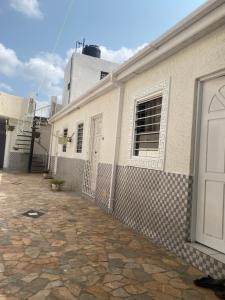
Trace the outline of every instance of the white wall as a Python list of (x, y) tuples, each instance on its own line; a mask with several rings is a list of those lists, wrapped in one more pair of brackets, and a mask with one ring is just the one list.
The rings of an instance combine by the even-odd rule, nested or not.
[(130, 102), (136, 94), (164, 80), (171, 79), (169, 102), (168, 121), (165, 158), (165, 171), (184, 174), (188, 174), (192, 172), (191, 159), (191, 151), (193, 144), (192, 138), (193, 116), (194, 109), (195, 83), (198, 78), (225, 68), (225, 26), (224, 26), (201, 39), (145, 72), (135, 77), (131, 80), (127, 82), (125, 89), (124, 108), (122, 128), (122, 140), (121, 144), (119, 164), (126, 165), (128, 158), (128, 151), (127, 147), (129, 131), (128, 120), (130, 112)]
[(26, 111), (27, 109), (29, 100), (26, 100), (20, 97), (8, 94), (0, 91), (0, 117), (18, 119), (20, 119)]
[[(130, 104), (136, 95), (164, 80), (170, 80), (170, 85), (167, 132), (164, 171), (185, 174), (192, 174), (191, 158), (193, 145), (193, 138), (192, 134), (193, 124), (193, 115), (196, 108), (195, 103), (195, 93), (196, 81), (201, 77), (225, 68), (225, 25), (215, 31), (175, 54), (141, 74), (137, 74), (134, 78), (130, 79), (125, 85), (124, 100), (124, 105), (122, 121), (120, 150), (119, 157), (119, 165), (128, 165), (128, 161), (129, 157), (128, 148), (130, 128)], [(105, 140), (103, 144), (101, 156), (101, 162), (112, 163), (112, 146), (114, 142), (115, 134), (116, 106), (118, 99), (118, 94), (115, 90), (95, 100), (79, 110), (71, 113), (67, 116), (55, 123), (55, 130), (59, 129), (61, 133), (64, 127), (68, 127), (71, 133), (74, 129), (74, 124), (78, 121), (84, 119), (86, 122), (86, 131), (89, 125), (88, 121), (90, 116), (102, 112), (103, 114), (103, 128)], [(74, 145), (68, 146), (68, 154), (61, 153), (60, 155), (68, 157), (77, 157), (74, 153)], [(89, 136), (85, 132), (85, 151), (87, 151), (88, 140)], [(82, 155), (81, 158), (87, 159), (87, 155)]]
[[(83, 159), (88, 159), (89, 151), (89, 146), (90, 126), (91, 118), (96, 115), (101, 113), (103, 117), (102, 130), (102, 135), (104, 139), (101, 142), (101, 146), (100, 161), (105, 163), (112, 162), (113, 156), (112, 148), (114, 144), (115, 138), (115, 134), (116, 112), (117, 102), (119, 98), (119, 89), (117, 88), (85, 106), (75, 111), (66, 117), (60, 120), (54, 124), (54, 133), (55, 135), (58, 130), (62, 136), (64, 128), (68, 128), (68, 136), (72, 136), (73, 132), (75, 134), (73, 137), (72, 143), (67, 143), (67, 149), (66, 153), (62, 151), (62, 145), (58, 145), (58, 155), (63, 157)], [(83, 153), (75, 153), (76, 142), (76, 132), (77, 124), (84, 121), (84, 128)], [(52, 155), (55, 156), (55, 149), (56, 138), (54, 135), (52, 145)]]
[[(64, 85), (63, 106), (70, 102), (75, 101), (75, 99), (81, 95), (86, 91), (92, 87), (98, 82), (100, 81), (100, 74), (102, 70), (109, 73), (113, 71), (118, 65), (114, 63), (101, 59), (82, 54), (78, 53), (74, 53), (66, 66), (65, 70), (64, 81)], [(68, 90), (68, 84), (70, 81), (70, 75), (71, 73), (70, 93)]]
[[(4, 168), (8, 169), (7, 168), (9, 164), (10, 152), (22, 153), (22, 150), (14, 150), (13, 148), (15, 144), (17, 136), (18, 126), (18, 120), (22, 120), (27, 112), (29, 100), (24, 99), (16, 96), (0, 92), (0, 116), (8, 120), (9, 124), (15, 126), (14, 131), (8, 131), (6, 134), (6, 141), (4, 159)], [(40, 140), (43, 145), (48, 149), (50, 140), (50, 125), (41, 127), (41, 136)], [(34, 152), (36, 154), (41, 154), (46, 153), (40, 146), (35, 143), (35, 147)], [(27, 122), (27, 130), (29, 130), (31, 126), (31, 122)]]
[(47, 125), (45, 126), (41, 126), (39, 130), (38, 130), (40, 133), (40, 137), (39, 139), (35, 139), (36, 142), (34, 144), (34, 154), (40, 154), (45, 155), (49, 153), (50, 142), (51, 126), (52, 125)]
[(13, 148), (16, 138), (18, 120), (24, 117), (22, 116), (27, 112), (29, 100), (24, 99), (20, 97), (8, 94), (0, 91), (0, 117), (2, 117), (8, 120), (9, 124), (15, 126), (15, 127), (14, 131), (8, 131), (6, 134), (5, 154), (4, 155), (4, 168), (7, 168), (9, 163), (9, 159), (10, 151), (14, 151)]

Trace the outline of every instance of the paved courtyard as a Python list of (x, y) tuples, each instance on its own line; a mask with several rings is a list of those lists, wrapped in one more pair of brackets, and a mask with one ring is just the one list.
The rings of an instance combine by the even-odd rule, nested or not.
[[(40, 300), (73, 299), (88, 300), (101, 299), (118, 300), (123, 299), (134, 300), (163, 299), (167, 300), (180, 299), (192, 300), (211, 299), (217, 299), (211, 291), (206, 290), (195, 287), (192, 282), (203, 274), (174, 256), (161, 247), (138, 235), (130, 229), (102, 211), (92, 203), (67, 192), (53, 192), (49, 189), (48, 180), (44, 180), (40, 175), (24, 175), (0, 173), (0, 300), (7, 299), (14, 300), (19, 299)], [(35, 219), (24, 216), (21, 214), (31, 209), (37, 210), (44, 213), (40, 218)]]

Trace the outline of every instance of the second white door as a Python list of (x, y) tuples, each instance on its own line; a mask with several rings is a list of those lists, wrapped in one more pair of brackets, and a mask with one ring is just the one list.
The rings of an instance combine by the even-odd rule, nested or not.
[(90, 186), (92, 194), (94, 194), (96, 189), (97, 175), (98, 171), (98, 167), (100, 155), (101, 142), (102, 136), (102, 117), (103, 116), (99, 115), (97, 116), (92, 118), (91, 127), (91, 136), (90, 155)]

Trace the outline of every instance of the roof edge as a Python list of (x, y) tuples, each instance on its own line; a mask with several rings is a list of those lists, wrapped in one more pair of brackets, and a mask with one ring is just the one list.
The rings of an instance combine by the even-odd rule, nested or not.
[(157, 38), (151, 42), (145, 47), (139, 51), (133, 56), (122, 64), (114, 73), (117, 75), (119, 74), (125, 69), (153, 51), (167, 42), (192, 25), (199, 20), (204, 17), (215, 9), (224, 4), (224, 0), (209, 0), (184, 18), (173, 26), (168, 30)]
[[(108, 76), (107, 76), (93, 87), (73, 102), (68, 105), (53, 116), (50, 120), (52, 123), (78, 107), (84, 102), (86, 103), (89, 96), (93, 101), (99, 94), (104, 94), (104, 92), (109, 90), (109, 85), (115, 86), (115, 83), (123, 82), (129, 75), (134, 76), (136, 71), (134, 65), (151, 54), (155, 54), (147, 60), (150, 68), (153, 64), (165, 59), (172, 54), (174, 54), (177, 48), (177, 51), (191, 43), (191, 38), (198, 34), (198, 37), (202, 37), (215, 29), (213, 25), (222, 22), (225, 24), (225, 0), (209, 0), (183, 19), (170, 29), (140, 51), (120, 66)], [(196, 28), (192, 29), (189, 34), (185, 35), (181, 40), (178, 35), (188, 29), (194, 24)], [(208, 22), (204, 21), (205, 17), (216, 10), (219, 12), (214, 16)], [(197, 23), (201, 23), (202, 20), (202, 23), (200, 27), (196, 26)], [(138, 68), (143, 72), (143, 65)], [(217, 9), (223, 5), (223, 10)], [(163, 50), (156, 52), (159, 48)], [(121, 76), (124, 71), (125, 75)], [(170, 47), (166, 48), (167, 44)], [(173, 43), (174, 39), (177, 41)], [(147, 66), (147, 62), (145, 62)]]

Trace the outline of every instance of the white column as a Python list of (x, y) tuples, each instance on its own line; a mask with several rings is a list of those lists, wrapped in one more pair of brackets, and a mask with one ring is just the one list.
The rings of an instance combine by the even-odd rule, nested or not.
[(6, 169), (8, 168), (9, 164), (10, 153), (11, 145), (12, 133), (11, 131), (7, 131), (6, 134), (5, 150), (4, 155), (4, 159), (3, 168)]

